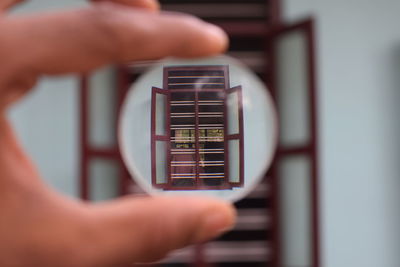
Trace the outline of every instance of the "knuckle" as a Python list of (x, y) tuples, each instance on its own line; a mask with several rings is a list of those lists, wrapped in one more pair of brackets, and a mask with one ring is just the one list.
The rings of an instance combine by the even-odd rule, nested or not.
[(180, 24), (184, 26), (193, 28), (194, 27), (199, 27), (205, 23), (200, 19), (194, 16), (187, 14), (179, 13), (177, 14), (176, 14), (178, 19), (180, 20)]
[(121, 34), (119, 25), (118, 21), (119, 21), (117, 13), (111, 4), (105, 3), (99, 3), (93, 5), (89, 10), (86, 18), (89, 22), (93, 33), (93, 41), (97, 44), (96, 46), (103, 50), (102, 52), (109, 54), (113, 57), (117, 57), (120, 46), (121, 40)]

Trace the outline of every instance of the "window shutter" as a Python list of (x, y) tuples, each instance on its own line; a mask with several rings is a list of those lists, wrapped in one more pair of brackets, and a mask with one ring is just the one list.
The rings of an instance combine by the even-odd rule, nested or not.
[(169, 116), (170, 112), (169, 102), (170, 95), (168, 90), (164, 90), (159, 88), (153, 87), (152, 89), (151, 112), (151, 138), (152, 170), (152, 183), (154, 187), (160, 188), (164, 188), (168, 185), (170, 170), (170, 141), (170, 133), (169, 128), (170, 120)]
[(226, 90), (225, 106), (226, 106), (225, 122), (226, 136), (225, 146), (226, 154), (226, 171), (229, 182), (232, 186), (243, 186), (244, 182), (244, 155), (243, 120), (242, 86), (238, 86)]
[(318, 186), (317, 127), (316, 93), (315, 74), (316, 76), (313, 20), (305, 20), (296, 23), (283, 25), (271, 31), (269, 37), (271, 49), (270, 53), (272, 73), (270, 83), (275, 95), (278, 111), (280, 127), (280, 132), (278, 150), (274, 166), (275, 170), (275, 178), (278, 183), (279, 196), (277, 209), (281, 222), (279, 235), (280, 241), (280, 256), (282, 265), (289, 266), (296, 264), (315, 267), (319, 265)]

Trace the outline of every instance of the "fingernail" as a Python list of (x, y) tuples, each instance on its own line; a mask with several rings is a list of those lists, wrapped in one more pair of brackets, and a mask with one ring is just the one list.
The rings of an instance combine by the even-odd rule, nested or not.
[(155, 0), (148, 0), (149, 4), (151, 5), (151, 9), (156, 11), (160, 10), (160, 5), (159, 1)]
[(149, 11), (154, 12), (158, 12), (160, 9), (160, 2), (159, 4), (158, 0), (142, 0), (138, 2), (136, 6), (135, 4), (136, 7), (140, 7), (144, 8)]
[(234, 226), (236, 218), (236, 212), (232, 205), (227, 204), (227, 206), (223, 209), (218, 209), (212, 210), (206, 213), (204, 217), (204, 221), (195, 241), (197, 242), (203, 242), (211, 239), (221, 235), (226, 232), (232, 229)]
[(226, 49), (228, 45), (229, 41), (228, 35), (227, 34), (224, 30), (217, 26), (213, 24), (209, 24), (208, 22), (208, 33), (214, 38), (217, 43), (218, 41), (220, 48), (221, 46), (221, 51)]

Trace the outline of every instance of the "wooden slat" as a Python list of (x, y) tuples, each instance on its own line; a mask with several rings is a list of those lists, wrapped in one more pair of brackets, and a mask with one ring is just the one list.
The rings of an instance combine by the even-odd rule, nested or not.
[(247, 230), (262, 230), (268, 228), (269, 224), (271, 223), (269, 214), (266, 212), (264, 208), (259, 208), (261, 209), (239, 209), (238, 212), (238, 217), (234, 230), (242, 230), (240, 231)]
[(199, 17), (208, 18), (263, 18), (265, 15), (265, 4), (260, 4), (252, 3), (248, 4), (244, 3), (238, 4), (229, 4), (229, 8), (226, 8), (226, 4), (214, 3), (206, 4), (191, 3), (182, 5), (176, 4), (166, 4), (162, 6), (164, 10), (180, 12), (192, 14)]
[[(206, 262), (221, 262), (263, 262), (270, 258), (271, 252), (270, 248), (267, 242), (259, 241), (252, 241), (250, 242), (246, 241), (244, 242), (213, 242), (208, 244), (204, 246), (204, 256)], [(193, 253), (190, 247), (185, 249), (179, 250), (171, 254), (169, 257), (162, 261), (162, 263), (181, 263), (188, 262), (192, 259)]]

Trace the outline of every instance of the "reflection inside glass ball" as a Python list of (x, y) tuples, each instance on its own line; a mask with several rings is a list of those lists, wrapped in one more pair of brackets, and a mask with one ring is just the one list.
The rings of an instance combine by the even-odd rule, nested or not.
[(243, 123), (242, 90), (241, 85), (231, 88), (229, 84), (229, 65), (200, 65), (198, 66), (182, 66), (164, 67), (163, 88), (152, 87), (152, 135), (151, 139), (152, 157), (152, 183), (154, 187), (161, 188), (165, 190), (225, 190), (244, 186)]

